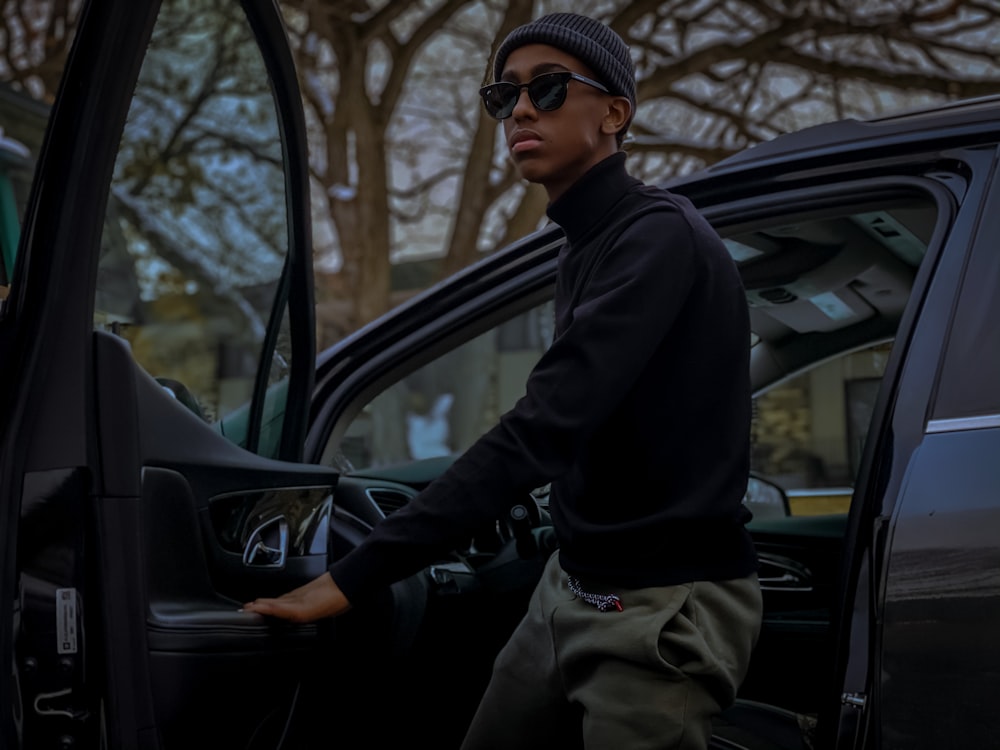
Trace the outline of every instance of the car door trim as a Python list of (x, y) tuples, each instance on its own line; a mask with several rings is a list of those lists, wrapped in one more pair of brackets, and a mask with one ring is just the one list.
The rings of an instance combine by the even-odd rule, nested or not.
[(1000, 427), (1000, 414), (991, 414), (971, 417), (950, 418), (929, 420), (926, 429), (927, 434), (989, 429)]

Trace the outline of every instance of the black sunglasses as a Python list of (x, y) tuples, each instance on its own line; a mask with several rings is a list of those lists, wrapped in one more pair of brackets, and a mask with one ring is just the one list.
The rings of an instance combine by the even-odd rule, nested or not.
[(569, 71), (559, 71), (539, 75), (522, 84), (503, 81), (485, 86), (479, 91), (488, 114), (499, 121), (510, 117), (517, 103), (522, 89), (526, 88), (531, 102), (539, 111), (552, 111), (558, 109), (566, 100), (569, 80), (576, 80), (596, 88), (605, 93), (610, 93), (606, 87), (598, 82)]

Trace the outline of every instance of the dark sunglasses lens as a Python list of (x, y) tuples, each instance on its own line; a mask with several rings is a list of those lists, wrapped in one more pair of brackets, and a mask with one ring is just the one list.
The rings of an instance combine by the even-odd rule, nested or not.
[[(565, 73), (552, 73), (539, 76), (531, 80), (526, 86), (531, 102), (539, 111), (551, 111), (559, 108), (565, 102), (570, 75)], [(519, 98), (523, 85), (518, 85), (508, 82), (499, 82), (484, 87), (480, 92), (487, 112), (494, 118), (501, 120), (511, 116)]]
[(519, 92), (518, 87), (511, 83), (501, 82), (487, 86), (483, 89), (482, 96), (486, 110), (493, 117), (497, 119), (504, 119), (510, 116), (515, 106)]
[(540, 76), (531, 81), (528, 87), (529, 96), (536, 107), (543, 111), (551, 111), (560, 107), (564, 102), (566, 97), (568, 80), (564, 75), (557, 73)]

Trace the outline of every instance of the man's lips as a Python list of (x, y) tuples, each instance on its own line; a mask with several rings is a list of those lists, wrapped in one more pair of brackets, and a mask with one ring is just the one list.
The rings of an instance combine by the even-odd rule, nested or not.
[(522, 153), (536, 148), (541, 145), (541, 139), (537, 134), (525, 131), (514, 134), (509, 141), (509, 149), (512, 154)]

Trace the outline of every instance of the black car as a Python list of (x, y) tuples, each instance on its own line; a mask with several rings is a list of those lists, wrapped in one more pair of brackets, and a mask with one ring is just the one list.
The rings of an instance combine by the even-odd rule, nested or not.
[[(147, 2), (105, 0), (85, 8), (39, 161), (0, 321), (0, 526), (5, 536), (0, 583), (0, 747), (288, 748), (457, 744), (488, 676), (492, 658), (519, 617), (551, 543), (545, 488), (539, 488), (450, 556), (331, 622), (292, 626), (238, 610), (247, 598), (280, 593), (312, 578), (434, 478), (517, 397), (525, 375), (551, 336), (551, 302), (560, 231), (545, 228), (423, 293), (316, 357), (305, 127), (294, 66), (280, 17), (269, 0)], [(989, 446), (1000, 441), (1000, 342), (998, 338), (1000, 97), (876, 120), (839, 122), (780, 137), (669, 186), (692, 199), (724, 237), (747, 286), (753, 333), (751, 368), (756, 397), (754, 474), (748, 492), (765, 596), (764, 630), (738, 704), (719, 718), (717, 748), (991, 747), (1000, 729), (991, 699), (1000, 692), (1000, 647), (992, 633), (1000, 619), (1000, 466)], [(170, 368), (179, 359), (204, 366), (221, 385), (208, 400)], [(166, 267), (194, 267), (211, 255), (218, 273), (207, 289), (192, 290)], [(234, 141), (254, 160), (229, 159)], [(161, 284), (154, 306), (143, 283)]]

